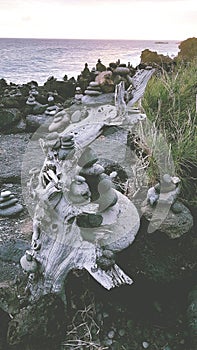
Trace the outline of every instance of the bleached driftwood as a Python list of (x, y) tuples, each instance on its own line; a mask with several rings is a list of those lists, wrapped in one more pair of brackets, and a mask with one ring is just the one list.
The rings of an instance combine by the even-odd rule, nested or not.
[[(58, 137), (41, 140), (42, 147), (46, 153), (46, 158), (39, 174), (33, 174), (34, 179), (38, 176), (38, 186), (30, 189), (36, 202), (36, 206), (33, 221), (33, 233), (31, 247), (21, 259), (21, 264), (23, 268), (29, 275), (28, 289), (33, 300), (37, 299), (42, 295), (50, 293), (59, 293), (64, 300), (64, 283), (69, 270), (85, 268), (104, 288), (110, 289), (124, 283), (132, 284), (132, 279), (123, 272), (115, 263), (113, 253), (128, 247), (134, 240), (139, 228), (140, 222), (137, 210), (128, 198), (111, 187), (109, 178), (103, 172), (102, 167), (90, 158), (84, 164), (80, 164), (80, 160), (84, 157), (87, 148), (97, 138), (101, 135), (105, 126), (122, 125), (128, 121), (123, 97), (124, 93), (124, 86), (120, 86), (117, 90), (116, 106), (108, 105), (92, 108), (87, 118), (78, 123), (69, 125)], [(140, 98), (145, 88), (145, 83), (151, 75), (149, 70), (135, 80), (135, 90), (133, 94), (136, 100)], [(88, 181), (91, 176), (98, 182), (96, 190), (97, 200), (92, 199), (94, 194)], [(142, 119), (141, 111), (136, 111), (133, 115), (135, 123)], [(87, 174), (87, 178), (82, 178), (81, 173)], [(107, 265), (99, 264), (103, 261), (107, 261)], [(34, 182), (30, 178), (29, 187)]]

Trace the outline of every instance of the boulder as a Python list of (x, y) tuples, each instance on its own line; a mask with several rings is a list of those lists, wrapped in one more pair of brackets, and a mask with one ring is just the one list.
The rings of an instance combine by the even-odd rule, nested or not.
[(1, 130), (5, 130), (11, 126), (15, 125), (21, 118), (21, 114), (19, 110), (15, 108), (7, 109), (0, 108), (0, 128)]
[(73, 97), (75, 93), (76, 84), (72, 81), (59, 81), (52, 79), (53, 80), (48, 80), (44, 85), (47, 91), (57, 91), (58, 94), (64, 98), (66, 98)]
[(29, 132), (34, 132), (42, 125), (43, 125), (51, 120), (50, 117), (45, 114), (41, 114), (37, 115), (29, 114), (31, 115), (27, 115), (26, 120), (26, 131)]
[(114, 83), (112, 79), (112, 72), (110, 71), (104, 71), (100, 73), (99, 73), (95, 80), (99, 85), (101, 87), (101, 91), (105, 93), (109, 93), (114, 92), (115, 87)]
[(68, 113), (64, 110), (60, 111), (55, 115), (55, 116), (52, 123), (51, 123), (49, 127), (49, 131), (52, 132), (58, 131), (59, 132), (63, 131), (69, 124), (70, 123), (70, 119)]
[(86, 95), (82, 97), (82, 104), (87, 105), (92, 105), (109, 104), (113, 104), (114, 102), (114, 93), (109, 93), (107, 94), (102, 94), (99, 96), (90, 96)]
[[(159, 227), (159, 231), (166, 234), (170, 239), (173, 239), (178, 238), (187, 233), (190, 231), (193, 225), (193, 218), (188, 208), (180, 202), (176, 201), (170, 209), (166, 217), (164, 216), (165, 219), (161, 223)], [(145, 218), (150, 222), (152, 218), (156, 211), (157, 206), (155, 207), (151, 207), (146, 201), (142, 204), (141, 211), (142, 213)], [(159, 221), (162, 216), (162, 210), (166, 211), (166, 205), (161, 205), (159, 211), (157, 215)], [(155, 217), (155, 223), (157, 226), (157, 217)], [(154, 222), (151, 222), (153, 229), (154, 227)], [(175, 210), (172, 209), (175, 204)]]
[(129, 68), (125, 67), (118, 67), (112, 72), (115, 74), (126, 76), (126, 75), (130, 74), (130, 72)]

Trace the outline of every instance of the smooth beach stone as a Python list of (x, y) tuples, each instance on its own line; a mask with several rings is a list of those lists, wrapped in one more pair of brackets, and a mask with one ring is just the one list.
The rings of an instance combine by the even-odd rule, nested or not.
[(67, 142), (69, 143), (62, 144), (61, 147), (63, 149), (73, 149), (74, 148), (74, 144), (76, 143), (72, 142)]
[(66, 135), (61, 137), (61, 140), (64, 142), (69, 141), (73, 139), (73, 135), (72, 134), (68, 134)]
[(30, 95), (27, 100), (26, 103), (28, 105), (35, 105), (37, 103), (34, 96)]
[(77, 217), (77, 221), (76, 221), (78, 226), (81, 227), (86, 228), (90, 228), (99, 227), (102, 223), (103, 220), (102, 215), (98, 214), (90, 213), (85, 213), (85, 212), (83, 213), (78, 215)]
[(90, 106), (105, 104), (113, 104), (114, 102), (114, 93), (103, 93), (99, 96), (91, 96), (85, 95), (83, 96), (81, 101), (83, 105)]
[(69, 197), (73, 203), (83, 203), (89, 199), (91, 195), (88, 184), (84, 181), (82, 182), (76, 181), (74, 180), (71, 184), (69, 193)]
[(96, 87), (93, 87), (89, 86), (88, 85), (87, 90), (92, 91), (101, 91), (100, 86)]
[(130, 72), (129, 68), (123, 67), (117, 67), (113, 72), (113, 73), (123, 75), (128, 75)]
[(3, 198), (8, 197), (12, 194), (11, 193), (8, 189), (7, 191), (2, 191), (1, 193), (1, 197)]
[(88, 146), (82, 154), (78, 161), (78, 165), (82, 167), (87, 168), (91, 167), (98, 159), (98, 158), (94, 151), (89, 147)]
[(63, 118), (63, 116), (55, 116), (54, 121), (53, 119), (53, 123), (57, 123), (61, 121)]
[(106, 193), (106, 191), (110, 190), (112, 186), (112, 183), (110, 179), (108, 178), (104, 178), (104, 179), (100, 181), (98, 188), (99, 192), (102, 193)]
[(92, 96), (98, 96), (102, 94), (101, 92), (94, 90), (85, 90), (85, 92), (83, 92), (87, 95)]
[(105, 169), (99, 164), (93, 164), (93, 166), (89, 167), (85, 167), (81, 169), (80, 174), (80, 175), (89, 176), (98, 176), (105, 172), (104, 171)]
[(74, 112), (71, 117), (71, 122), (74, 123), (79, 122), (81, 120), (82, 116), (82, 115), (81, 111), (78, 110)]
[[(58, 152), (58, 157), (60, 160), (64, 160), (68, 157), (69, 159), (70, 157), (74, 155), (74, 150), (72, 149), (66, 149), (60, 148)], [(69, 154), (69, 157), (68, 156)]]
[(56, 115), (53, 121), (50, 125), (48, 129), (49, 131), (50, 132), (61, 131), (67, 127), (65, 126), (68, 126), (70, 122), (70, 118), (69, 118), (67, 113), (63, 114), (65, 115)]
[(23, 206), (19, 204), (15, 204), (14, 206), (8, 208), (2, 209), (0, 209), (0, 216), (3, 217), (10, 217), (14, 216), (18, 214), (23, 210)]
[(81, 183), (85, 182), (86, 181), (85, 178), (79, 175), (76, 175), (75, 177), (75, 181)]
[(0, 203), (2, 203), (6, 202), (12, 198), (15, 198), (15, 196), (11, 194), (12, 195), (10, 195), (6, 197), (2, 197), (2, 199), (0, 196)]
[(98, 87), (99, 87), (99, 83), (95, 81), (91, 81), (89, 84), (90, 87), (95, 87), (93, 88)]
[(99, 199), (95, 202), (99, 204), (99, 211), (102, 212), (109, 208), (113, 206), (117, 203), (118, 198), (115, 190), (111, 188), (111, 189), (106, 192), (107, 193), (102, 193), (99, 198)]
[(51, 106), (49, 106), (47, 107), (47, 111), (50, 111), (48, 112), (52, 111), (57, 110), (58, 107), (55, 105)]
[(4, 203), (0, 203), (0, 209), (1, 209), (5, 208), (10, 207), (14, 204), (18, 202), (18, 199), (16, 198), (10, 198), (12, 199), (7, 199), (9, 200), (2, 202)]
[(28, 272), (29, 273), (37, 272), (35, 271), (38, 269), (38, 265), (36, 261), (34, 260), (36, 259), (33, 259), (29, 261), (26, 254), (20, 259), (20, 263), (24, 271)]
[(54, 140), (58, 138), (59, 136), (60, 135), (56, 132), (52, 132), (46, 136), (46, 139), (50, 141), (50, 140)]

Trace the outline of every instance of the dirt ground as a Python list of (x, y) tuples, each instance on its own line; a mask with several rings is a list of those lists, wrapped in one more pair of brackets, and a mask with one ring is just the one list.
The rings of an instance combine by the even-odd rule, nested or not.
[[(197, 283), (196, 279), (197, 265), (196, 259), (197, 247), (197, 241), (196, 234), (194, 229), (183, 237), (172, 241), (157, 232), (150, 236), (146, 234), (147, 223), (143, 221), (135, 243), (124, 251), (118, 254), (116, 258), (117, 262), (134, 281), (134, 285), (117, 288), (111, 291), (106, 291), (99, 285), (84, 271), (74, 271), (69, 274), (66, 284), (66, 290), (68, 306), (65, 332), (60, 350), (83, 349), (114, 349), (139, 350), (143, 349), (154, 350), (195, 350), (192, 344), (187, 315), (188, 301), (188, 293)], [(21, 185), (21, 167), (23, 155), (32, 134), (14, 134), (12, 135), (0, 135), (0, 190), (9, 190), (14, 193), (24, 207), (23, 212), (15, 218), (0, 218), (0, 282), (7, 280), (14, 280), (17, 276), (22, 279), (23, 275), (19, 262), (20, 258), (30, 244), (32, 232), (32, 221), (24, 202)], [(28, 349), (20, 345), (16, 347), (4, 345), (4, 349), (17, 350)]]

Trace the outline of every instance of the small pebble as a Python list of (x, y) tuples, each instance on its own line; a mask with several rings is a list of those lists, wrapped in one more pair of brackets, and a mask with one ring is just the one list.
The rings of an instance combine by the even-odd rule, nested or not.
[(113, 339), (115, 335), (115, 332), (112, 330), (108, 332), (108, 338)]

